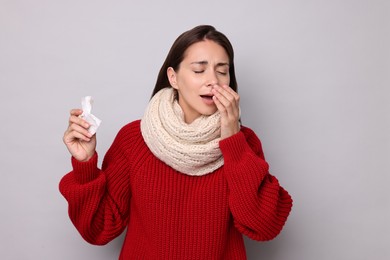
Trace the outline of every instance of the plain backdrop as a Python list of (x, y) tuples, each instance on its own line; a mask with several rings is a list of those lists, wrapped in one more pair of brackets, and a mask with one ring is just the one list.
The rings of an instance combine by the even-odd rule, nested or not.
[(252, 260), (277, 260), (390, 259), (390, 204), (388, 188), (390, 183), (390, 0), (344, 0), (312, 1), (306, 0), (176, 1), (72, 0), (64, 1), (42, 0), (0, 0), (0, 175), (0, 258), (9, 260), (30, 259), (117, 259), (123, 239), (123, 235), (102, 248), (83, 241), (68, 218), (66, 201), (58, 192), (58, 184), (63, 175), (71, 170), (70, 156), (62, 142), (62, 136), (67, 126), (69, 109), (79, 107), (82, 96), (91, 95), (96, 99), (93, 113), (104, 121), (98, 132), (98, 152), (102, 158), (120, 128), (125, 124), (141, 117), (148, 102), (160, 67), (176, 37), (184, 31), (200, 24), (211, 24), (228, 36), (234, 47), (243, 123), (255, 130), (261, 140), (271, 171), (294, 198), (293, 210), (281, 235), (269, 242), (258, 242), (245, 238), (248, 256)]

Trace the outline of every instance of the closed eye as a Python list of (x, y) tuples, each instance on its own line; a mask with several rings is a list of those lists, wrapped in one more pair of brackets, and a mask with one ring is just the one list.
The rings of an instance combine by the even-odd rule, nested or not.
[(204, 70), (199, 70), (201, 71), (194, 71), (194, 73), (199, 74), (204, 72)]

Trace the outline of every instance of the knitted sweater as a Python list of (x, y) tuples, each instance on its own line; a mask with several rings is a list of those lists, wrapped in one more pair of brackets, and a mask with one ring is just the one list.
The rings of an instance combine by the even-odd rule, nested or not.
[(69, 203), (69, 217), (83, 238), (90, 243), (98, 245), (106, 244), (119, 235), (127, 226), (127, 233), (119, 259), (172, 259), (189, 260), (212, 259), (237, 260), (246, 259), (244, 244), (242, 234), (259, 241), (271, 240), (279, 234), (290, 212), (292, 205), (292, 198), (279, 184), (277, 179), (268, 172), (268, 165), (264, 159), (260, 141), (251, 129), (242, 127), (240, 132), (219, 142), (224, 159), (224, 166), (211, 173), (201, 176), (190, 176), (179, 172), (168, 166), (153, 155), (144, 142), (140, 130), (140, 121), (135, 121), (121, 128), (103, 161), (102, 169), (97, 168), (97, 153), (87, 162), (80, 162), (72, 158), (73, 171), (64, 176), (60, 183), (60, 191)]

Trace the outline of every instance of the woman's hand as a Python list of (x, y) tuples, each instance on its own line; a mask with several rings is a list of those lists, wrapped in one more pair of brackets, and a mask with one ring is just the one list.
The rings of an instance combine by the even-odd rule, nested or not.
[(83, 111), (80, 109), (74, 109), (70, 111), (69, 125), (63, 136), (63, 141), (71, 154), (74, 158), (80, 161), (87, 161), (94, 155), (96, 147), (96, 135), (92, 135), (88, 132), (89, 124), (83, 119), (79, 117)]
[(240, 128), (239, 121), (240, 114), (239, 109), (239, 100), (240, 98), (238, 94), (232, 89), (229, 86), (225, 85), (222, 86), (214, 85), (213, 90), (212, 89), (214, 95), (213, 99), (221, 115), (221, 139), (227, 138), (239, 132)]

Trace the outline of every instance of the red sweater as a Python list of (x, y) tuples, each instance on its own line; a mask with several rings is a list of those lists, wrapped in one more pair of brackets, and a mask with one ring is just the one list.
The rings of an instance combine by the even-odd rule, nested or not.
[(290, 212), (292, 205), (292, 198), (279, 184), (277, 179), (268, 172), (268, 165), (264, 159), (260, 141), (251, 129), (242, 127), (240, 132), (219, 142), (224, 159), (224, 166), (211, 173), (201, 176), (190, 176), (179, 172), (168, 166), (153, 155), (144, 142), (140, 130), (140, 121), (135, 121), (122, 128), (105, 156), (101, 171), (97, 166), (97, 154), (87, 162), (82, 163), (72, 158), (73, 171), (64, 176), (60, 183), (60, 191), (69, 203), (69, 217), (84, 239), (90, 243), (99, 245), (106, 244), (116, 237), (127, 227), (127, 233), (119, 259), (175, 259), (186, 260), (213, 259), (233, 260), (247, 259), (241, 233), (253, 239), (263, 241), (272, 239), (279, 234)]

